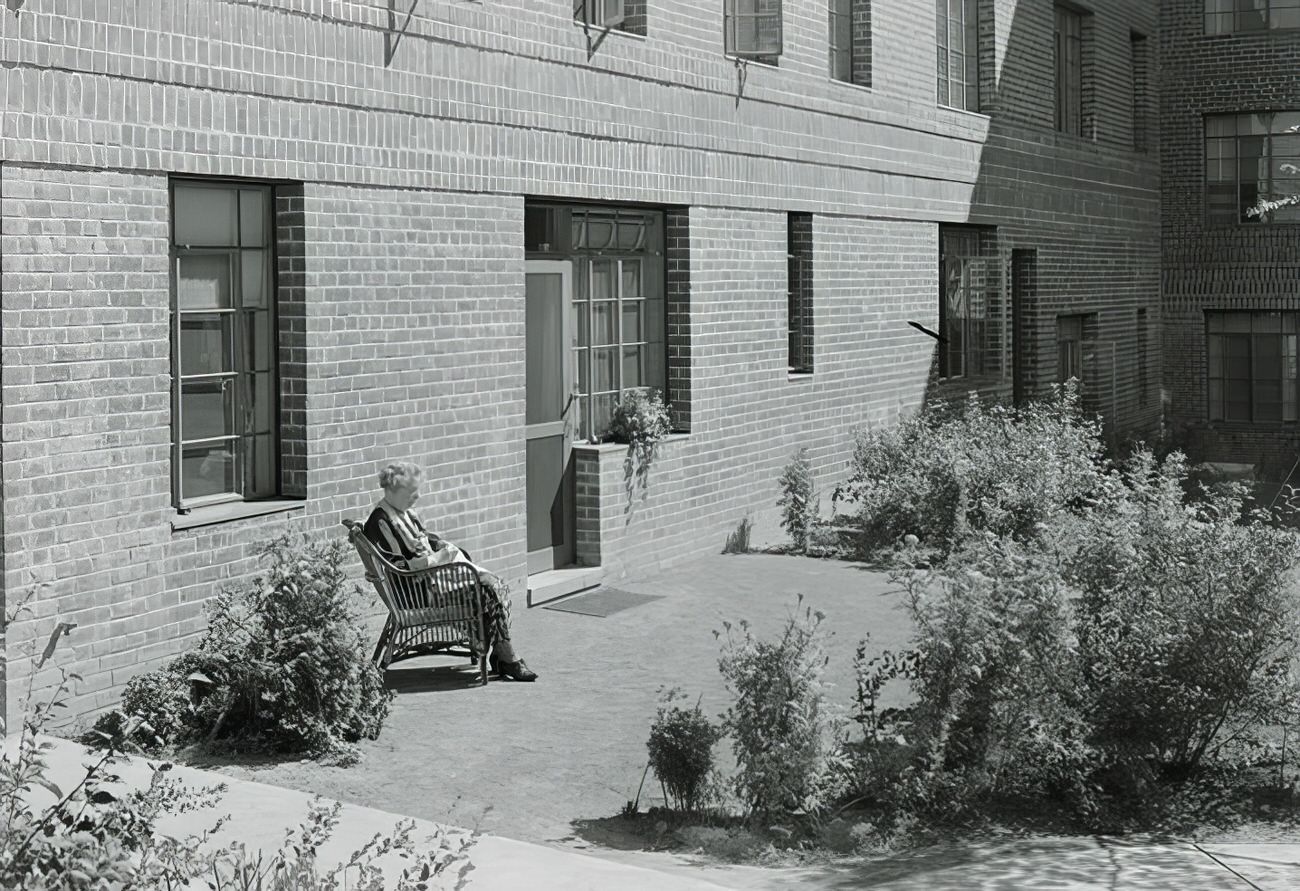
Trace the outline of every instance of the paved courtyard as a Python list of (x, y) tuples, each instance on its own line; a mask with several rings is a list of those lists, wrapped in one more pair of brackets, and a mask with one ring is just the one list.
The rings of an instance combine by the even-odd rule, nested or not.
[[(826, 613), (834, 633), (828, 677), (836, 683), (835, 698), (847, 704), (853, 695), (852, 656), (856, 642), (867, 633), (881, 647), (898, 647), (906, 642), (906, 621), (887, 577), (847, 562), (756, 554), (706, 557), (652, 578), (615, 582), (616, 588), (660, 598), (603, 618), (526, 606), (522, 592), (513, 597), (516, 644), (542, 679), (531, 685), (493, 680), (486, 688), (478, 687), (465, 662), (446, 659), (409, 660), (390, 671), (390, 683), (399, 693), (379, 740), (362, 744), (363, 762), (350, 768), (323, 767), (309, 762), (219, 768), (231, 774), (419, 817), (481, 828), (485, 832), (528, 841), (553, 842), (570, 838), (575, 820), (611, 817), (634, 797), (646, 763), (645, 742), (661, 688), (680, 686), (715, 716), (729, 701), (716, 665), (720, 647), (713, 634), (726, 621), (748, 620), (760, 636), (776, 632), (802, 592), (807, 604)], [(661, 798), (652, 776), (642, 800)]]

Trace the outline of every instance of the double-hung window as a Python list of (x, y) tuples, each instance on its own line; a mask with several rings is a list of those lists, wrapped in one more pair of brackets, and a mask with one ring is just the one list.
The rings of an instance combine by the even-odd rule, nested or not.
[(979, 46), (977, 0), (937, 0), (936, 40), (937, 44), (937, 100), (939, 105), (974, 111), (980, 110), (979, 87)]
[(1241, 222), (1286, 223), (1300, 222), (1300, 111), (1281, 111), (1250, 114), (1214, 115), (1205, 117), (1206, 221), (1212, 224), (1231, 224)]
[(1209, 420), (1256, 422), (1261, 423), (1297, 420), (1297, 323), (1300, 313), (1271, 311), (1251, 312), (1208, 312), (1206, 317), (1207, 331), (1207, 399)]
[(846, 82), (852, 82), (854, 78), (853, 73), (854, 38), (853, 33), (853, 0), (829, 0), (828, 11), (828, 27), (829, 73), (831, 78)]
[(259, 498), (278, 494), (278, 398), (272, 190), (266, 186), (175, 180), (172, 186), (172, 243), (173, 489), (176, 506), (183, 510), (211, 503)]
[(1085, 317), (1081, 315), (1065, 315), (1057, 317), (1057, 379), (1061, 384), (1073, 379), (1080, 382), (1084, 381), (1084, 355)]
[(939, 373), (941, 378), (953, 378), (999, 376), (1002, 372), (1002, 344), (996, 256), (989, 256), (990, 250), (984, 241), (994, 237), (991, 231), (973, 227), (940, 225), (940, 298), (939, 315), (941, 342)]
[(625, 0), (575, 0), (574, 15), (575, 19), (585, 25), (598, 28), (618, 28), (624, 24), (627, 13)]
[(1300, 0), (1205, 0), (1204, 27), (1206, 34), (1259, 31), (1274, 29), (1300, 29)]

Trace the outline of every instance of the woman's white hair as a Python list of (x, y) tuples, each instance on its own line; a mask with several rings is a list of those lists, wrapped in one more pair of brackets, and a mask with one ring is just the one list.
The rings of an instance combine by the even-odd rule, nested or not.
[(380, 486), (386, 491), (390, 491), (411, 485), (419, 481), (422, 475), (422, 469), (417, 465), (410, 462), (395, 462), (387, 465), (380, 471), (378, 478)]

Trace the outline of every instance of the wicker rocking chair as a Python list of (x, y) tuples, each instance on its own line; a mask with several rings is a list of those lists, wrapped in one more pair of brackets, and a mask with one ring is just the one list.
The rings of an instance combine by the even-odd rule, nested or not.
[(451, 563), (419, 570), (401, 569), (383, 556), (364, 534), (362, 523), (344, 519), (350, 540), (361, 558), (366, 574), (388, 611), (388, 617), (372, 658), (382, 670), (398, 660), (439, 653), (470, 658), (471, 663), (477, 661), (482, 684), (489, 683), (486, 652), (473, 652), (471, 641), (479, 641), (479, 649), (483, 650), (484, 633), (483, 586), (476, 569), (468, 563)]

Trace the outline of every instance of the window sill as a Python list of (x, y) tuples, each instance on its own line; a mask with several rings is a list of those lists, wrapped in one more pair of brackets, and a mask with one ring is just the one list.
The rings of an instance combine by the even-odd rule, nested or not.
[(272, 499), (252, 502), (239, 501), (197, 508), (186, 514), (177, 514), (172, 521), (172, 531), (178, 531), (254, 517), (303, 509), (306, 501), (299, 499)]
[[(628, 450), (628, 445), (624, 443), (600, 442), (602, 443), (580, 442), (573, 445), (574, 450), (590, 451), (599, 453), (610, 452), (622, 452)], [(691, 437), (689, 433), (671, 433), (663, 438), (659, 444), (663, 445), (687, 440)]]
[(955, 106), (948, 105), (941, 103), (936, 103), (936, 107), (940, 110), (976, 117), (987, 121), (991, 121), (991, 114), (982, 111), (967, 109)]
[(803, 381), (812, 380), (814, 377), (814, 372), (810, 371), (798, 371), (790, 370), (787, 374), (787, 379), (790, 381)]
[(832, 84), (836, 84), (847, 87), (853, 88), (857, 90), (871, 92), (872, 88), (870, 84), (864, 84), (851, 80), (845, 80), (838, 78), (828, 76), (827, 81)]

